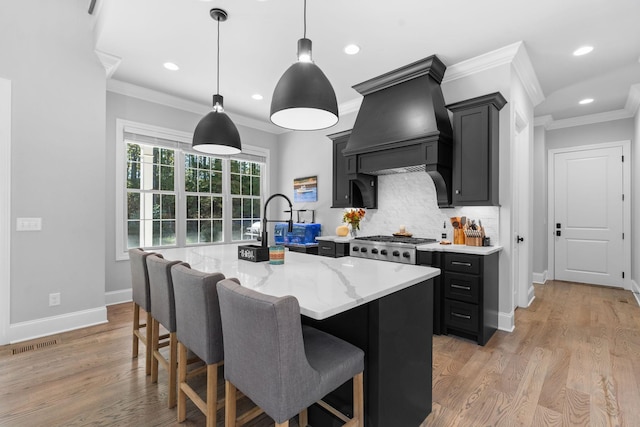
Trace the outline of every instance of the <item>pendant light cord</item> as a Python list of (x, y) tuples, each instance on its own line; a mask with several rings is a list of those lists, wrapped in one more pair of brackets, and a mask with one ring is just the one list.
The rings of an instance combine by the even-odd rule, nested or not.
[(306, 38), (306, 33), (307, 23), (306, 18), (307, 14), (306, 12), (307, 6), (307, 2), (308, 1), (304, 0), (304, 21), (303, 19), (304, 25), (304, 29), (303, 38)]
[(219, 89), (220, 71), (220, 19), (217, 19), (217, 84), (216, 93), (218, 94), (220, 93)]

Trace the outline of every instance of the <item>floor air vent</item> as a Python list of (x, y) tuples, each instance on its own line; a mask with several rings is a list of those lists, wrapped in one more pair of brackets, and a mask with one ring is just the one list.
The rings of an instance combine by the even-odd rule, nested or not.
[(12, 351), (12, 355), (16, 355), (35, 350), (52, 346), (58, 344), (58, 339), (49, 340), (35, 343), (34, 343), (15, 348)]

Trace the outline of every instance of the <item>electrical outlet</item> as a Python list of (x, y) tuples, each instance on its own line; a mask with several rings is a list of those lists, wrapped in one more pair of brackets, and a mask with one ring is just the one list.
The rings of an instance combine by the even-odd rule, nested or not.
[(50, 294), (49, 295), (49, 306), (56, 306), (60, 305), (61, 301), (60, 293), (52, 293)]

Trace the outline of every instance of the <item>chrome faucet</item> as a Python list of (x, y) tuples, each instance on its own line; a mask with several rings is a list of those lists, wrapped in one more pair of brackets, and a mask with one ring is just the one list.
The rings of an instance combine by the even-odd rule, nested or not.
[(261, 235), (262, 247), (268, 247), (268, 243), (267, 222), (285, 222), (282, 220), (267, 220), (267, 208), (269, 203), (273, 198), (278, 197), (282, 197), (287, 200), (289, 205), (290, 219), (286, 222), (288, 222), (288, 232), (293, 232), (293, 211), (292, 204), (289, 198), (285, 194), (277, 193), (270, 196), (267, 200), (264, 205), (263, 217), (262, 222), (262, 231)]

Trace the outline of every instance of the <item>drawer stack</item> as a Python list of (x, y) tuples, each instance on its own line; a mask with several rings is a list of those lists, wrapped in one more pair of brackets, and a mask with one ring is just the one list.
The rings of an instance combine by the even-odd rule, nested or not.
[(476, 340), (481, 345), (485, 345), (496, 330), (498, 325), (498, 254), (482, 255), (475, 255), (456, 253), (444, 253), (442, 267), (443, 322), (443, 332), (457, 335)]

